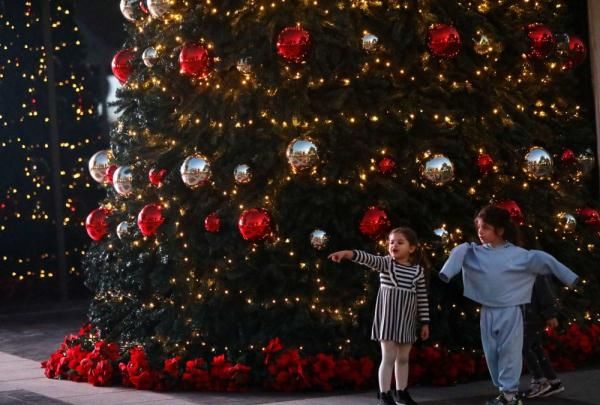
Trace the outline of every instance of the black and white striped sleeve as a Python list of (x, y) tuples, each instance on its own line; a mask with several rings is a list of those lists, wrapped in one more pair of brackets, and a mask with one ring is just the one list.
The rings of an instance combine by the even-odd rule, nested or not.
[(364, 265), (373, 269), (379, 272), (385, 273), (389, 273), (391, 264), (388, 256), (381, 256), (370, 254), (366, 252), (358, 250), (353, 250), (353, 255), (351, 260), (356, 263)]
[(430, 322), (429, 312), (429, 308), (427, 292), (426, 282), (424, 273), (423, 268), (419, 267), (416, 279), (417, 305), (418, 318), (421, 322), (426, 323)]

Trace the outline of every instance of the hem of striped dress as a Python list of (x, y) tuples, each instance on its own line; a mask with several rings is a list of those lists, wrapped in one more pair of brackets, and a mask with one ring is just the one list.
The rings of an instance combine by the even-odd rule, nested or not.
[(374, 341), (378, 342), (385, 341), (392, 341), (396, 343), (403, 344), (413, 344), (415, 343), (417, 339), (416, 338), (413, 340), (405, 340), (407, 341), (401, 340), (387, 339), (383, 339), (371, 337), (371, 340)]

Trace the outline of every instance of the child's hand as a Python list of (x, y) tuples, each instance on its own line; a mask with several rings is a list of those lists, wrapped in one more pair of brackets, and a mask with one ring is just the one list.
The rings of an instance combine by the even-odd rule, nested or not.
[(327, 257), (334, 262), (338, 263), (345, 259), (349, 260), (350, 259), (352, 258), (352, 251), (346, 250), (344, 251), (339, 251), (332, 253)]
[(429, 330), (429, 325), (426, 324), (421, 326), (420, 335), (420, 336), (423, 341), (428, 339), (430, 331)]
[(547, 327), (554, 329), (558, 327), (558, 321), (556, 317), (555, 317), (548, 319), (546, 322)]

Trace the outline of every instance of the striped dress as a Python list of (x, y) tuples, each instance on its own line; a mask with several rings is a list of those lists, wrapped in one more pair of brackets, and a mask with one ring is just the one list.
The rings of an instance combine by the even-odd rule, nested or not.
[(354, 249), (352, 261), (367, 266), (380, 273), (380, 286), (377, 297), (371, 339), (378, 341), (393, 341), (399, 343), (415, 343), (417, 335), (417, 320), (424, 323), (429, 323), (429, 310), (425, 278), (422, 267), (417, 265), (407, 266), (398, 263), (390, 256), (378, 256)]

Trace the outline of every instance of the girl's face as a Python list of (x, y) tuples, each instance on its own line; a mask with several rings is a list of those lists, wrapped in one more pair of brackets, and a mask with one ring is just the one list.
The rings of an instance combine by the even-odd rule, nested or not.
[(498, 229), (491, 225), (484, 222), (481, 218), (477, 218), (475, 222), (476, 227), (480, 241), (484, 244), (490, 244), (494, 246), (505, 243), (503, 236), (504, 232), (504, 228), (498, 228)]
[(411, 255), (416, 249), (416, 245), (411, 245), (402, 233), (396, 233), (389, 234), (388, 248), (389, 254), (397, 261), (408, 261)]

